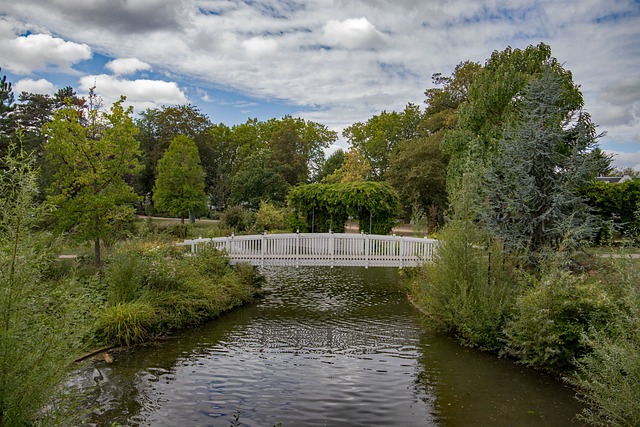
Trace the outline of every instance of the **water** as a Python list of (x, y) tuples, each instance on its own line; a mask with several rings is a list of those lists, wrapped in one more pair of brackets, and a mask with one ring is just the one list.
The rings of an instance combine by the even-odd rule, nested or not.
[(572, 396), (573, 392), (558, 382), (506, 361), (462, 347), (450, 340), (428, 332), (421, 316), (408, 302), (397, 269), (319, 268), (275, 268), (266, 270), (268, 296), (251, 307), (242, 308), (202, 327), (187, 331), (172, 339), (115, 355), (113, 363), (97, 363), (81, 371), (75, 381), (93, 406), (85, 424), (110, 426), (114, 421), (123, 425), (148, 426), (229, 426), (236, 422), (244, 426), (272, 426), (277, 423), (287, 426), (485, 426), (555, 426), (580, 425), (573, 417), (581, 408)]

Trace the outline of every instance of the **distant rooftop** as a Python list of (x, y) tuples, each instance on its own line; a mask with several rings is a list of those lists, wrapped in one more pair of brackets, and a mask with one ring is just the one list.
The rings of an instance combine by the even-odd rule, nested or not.
[(596, 178), (596, 181), (599, 181), (611, 183), (620, 183), (634, 179), (629, 175), (626, 174), (622, 176), (615, 176), (611, 177), (605, 176), (600, 176)]

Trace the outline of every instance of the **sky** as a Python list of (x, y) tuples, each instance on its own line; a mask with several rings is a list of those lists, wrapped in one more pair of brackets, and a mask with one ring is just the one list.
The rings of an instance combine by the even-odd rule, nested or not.
[[(458, 63), (469, 60), (484, 64), (493, 51), (545, 43), (551, 46), (553, 56), (569, 70), (585, 96), (585, 107), (604, 136), (599, 139), (601, 149), (615, 155), (614, 166), (640, 168), (640, 0), (248, 0), (0, 0), (0, 75), (7, 75), (16, 96), (22, 91), (51, 94), (68, 85), (84, 96), (93, 85), (107, 106), (124, 95), (137, 114), (148, 108), (179, 104), (193, 104), (215, 123), (238, 124), (254, 117), (263, 120), (290, 115), (321, 123), (340, 133), (352, 123), (363, 122), (383, 111), (402, 111), (408, 102), (424, 106), (424, 90), (434, 86), (430, 77), (435, 73), (450, 75)], [(342, 137), (333, 148), (347, 146)]]

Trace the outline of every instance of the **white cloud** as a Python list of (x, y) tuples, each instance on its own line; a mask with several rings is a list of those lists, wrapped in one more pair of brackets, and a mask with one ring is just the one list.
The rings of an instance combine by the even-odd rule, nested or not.
[(614, 155), (612, 165), (620, 169), (623, 169), (628, 167), (632, 168), (637, 171), (640, 171), (640, 152), (631, 152), (631, 153), (611, 151), (605, 150), (605, 153)]
[(88, 92), (90, 88), (95, 87), (96, 94), (103, 98), (106, 108), (119, 99), (122, 95), (126, 96), (126, 105), (132, 105), (138, 111), (150, 108), (159, 107), (163, 105), (183, 104), (189, 102), (184, 93), (175, 82), (169, 82), (158, 80), (148, 80), (144, 79), (134, 80), (128, 80), (117, 77), (102, 74), (93, 76), (85, 76), (80, 79), (80, 90)]
[(383, 34), (376, 29), (375, 26), (364, 17), (354, 19), (347, 19), (342, 21), (336, 20), (331, 20), (327, 22), (323, 29), (323, 39), (331, 45), (351, 49), (369, 49), (381, 47), (384, 43), (385, 39)]
[(116, 74), (121, 75), (133, 74), (139, 71), (152, 69), (150, 65), (136, 58), (121, 58), (110, 61), (104, 66)]
[(49, 95), (53, 95), (55, 91), (55, 87), (52, 83), (45, 79), (34, 80), (30, 78), (26, 78), (18, 81), (13, 85), (13, 89), (14, 93), (19, 95), (23, 92), (41, 94)]
[(29, 74), (36, 70), (43, 70), (50, 66), (54, 66), (69, 73), (72, 69), (72, 65), (92, 57), (92, 51), (88, 45), (71, 42), (45, 34), (30, 34), (25, 36), (21, 36), (6, 40), (0, 43), (0, 54), (7, 69), (19, 74)]
[(241, 44), (249, 58), (253, 59), (257, 59), (267, 57), (273, 54), (277, 51), (278, 45), (275, 40), (262, 37), (254, 37), (247, 40), (244, 40)]
[[(422, 103), (424, 90), (431, 85), (431, 74), (438, 72), (448, 75), (458, 63), (467, 60), (483, 62), (495, 51), (507, 47), (522, 48), (542, 41), (551, 45), (554, 56), (570, 70), (585, 95), (586, 107), (607, 134), (601, 144), (611, 141), (640, 152), (638, 113), (638, 70), (640, 66), (640, 8), (635, 0), (585, 0), (578, 2), (566, 0), (399, 0), (287, 0), (226, 1), (222, 0), (146, 0), (111, 3), (98, 0), (75, 1), (71, 0), (0, 2), (0, 16), (23, 25), (22, 29), (7, 31), (0, 17), (0, 57), (18, 63), (16, 47), (9, 43), (17, 34), (50, 33), (74, 46), (86, 46), (111, 58), (135, 58), (168, 75), (167, 79), (223, 89), (259, 99), (281, 99), (294, 106), (302, 117), (321, 122), (338, 131), (356, 121), (363, 121), (383, 110), (400, 110), (407, 102)], [(22, 62), (29, 64), (39, 61), (52, 65), (58, 63), (40, 60), (37, 54)], [(13, 51), (12, 56), (4, 55), (8, 45)], [(118, 95), (125, 90), (116, 87), (113, 91)], [(67, 68), (75, 63), (66, 57)], [(31, 64), (21, 69), (34, 69)], [(173, 93), (181, 92), (176, 85)]]

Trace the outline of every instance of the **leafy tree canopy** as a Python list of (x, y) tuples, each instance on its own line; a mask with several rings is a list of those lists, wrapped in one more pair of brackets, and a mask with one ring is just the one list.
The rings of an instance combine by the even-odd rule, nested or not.
[(132, 108), (125, 109), (122, 105), (124, 101), (124, 96), (107, 111), (92, 109), (79, 110), (71, 104), (55, 112), (53, 120), (43, 128), (47, 137), (45, 149), (54, 173), (54, 179), (49, 190), (51, 204), (57, 207), (54, 213), (59, 231), (71, 231), (82, 240), (93, 240), (95, 244), (95, 262), (99, 265), (101, 261), (100, 241), (114, 236), (122, 223), (130, 218), (134, 211), (131, 204), (139, 198), (125, 180), (126, 176), (139, 172), (143, 167), (138, 160), (140, 153), (139, 144), (135, 137), (138, 131), (132, 119)]
[(204, 172), (201, 165), (197, 146), (192, 139), (184, 135), (179, 135), (173, 139), (169, 147), (157, 165), (158, 176), (155, 182), (153, 198), (156, 209), (181, 217), (183, 224), (185, 216), (204, 212), (207, 207), (207, 198), (205, 192)]

